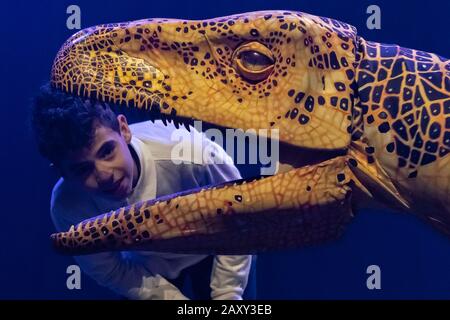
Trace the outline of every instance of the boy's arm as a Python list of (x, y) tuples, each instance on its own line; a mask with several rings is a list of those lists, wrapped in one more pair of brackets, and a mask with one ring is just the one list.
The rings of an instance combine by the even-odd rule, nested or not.
[[(74, 257), (80, 268), (89, 276), (101, 285), (107, 287), (122, 296), (132, 299), (136, 299), (145, 300), (149, 299), (180, 300), (187, 299), (178, 289), (164, 278), (159, 275), (154, 275), (143, 265), (121, 254), (121, 252), (106, 252), (90, 255)], [(67, 199), (65, 204), (55, 191), (52, 196), (51, 207), (51, 216), (57, 230), (66, 230), (72, 225), (78, 223), (76, 212), (73, 212), (75, 206), (79, 208), (79, 203), (73, 206), (70, 205), (71, 201)]]
[[(210, 282), (211, 290), (211, 298), (215, 300), (241, 300), (244, 291), (247, 285), (252, 259), (252, 255), (231, 255), (227, 256), (221, 255), (217, 255), (214, 259)], [(202, 167), (203, 172), (204, 184), (217, 184), (232, 180), (236, 180), (242, 178), (238, 170), (233, 164), (229, 156), (219, 147), (215, 143), (209, 142), (209, 146), (214, 152), (215, 159), (207, 158), (207, 164)], [(217, 161), (219, 157), (221, 158), (218, 164), (211, 163), (215, 160)]]
[(242, 300), (242, 296), (247, 285), (251, 264), (251, 255), (232, 255), (234, 256), (217, 255), (214, 259), (210, 285), (211, 287), (211, 298), (214, 300)]

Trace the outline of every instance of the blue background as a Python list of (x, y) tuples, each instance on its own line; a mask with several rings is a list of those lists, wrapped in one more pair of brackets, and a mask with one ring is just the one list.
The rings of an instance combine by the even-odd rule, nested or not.
[[(51, 189), (57, 178), (37, 152), (27, 125), (29, 102), (41, 84), (48, 80), (53, 58), (63, 41), (76, 31), (66, 29), (66, 9), (71, 3), (81, 7), (82, 28), (102, 23), (126, 21), (154, 17), (201, 19), (257, 10), (280, 9), (296, 10), (338, 19), (356, 26), (363, 37), (374, 41), (399, 44), (403, 46), (437, 53), (450, 58), (450, 42), (448, 38), (448, 16), (450, 9), (450, 1), (429, 0), (425, 3), (406, 1), (327, 0), (317, 1), (296, 0), (250, 1), (145, 1), (141, 0), (103, 1), (40, 1), (36, 3), (17, 0), (3, 5), (0, 14), (1, 86), (1, 170), (0, 283), (0, 299), (74, 299), (113, 298), (117, 297), (86, 277), (82, 277), (82, 290), (69, 291), (66, 287), (66, 267), (73, 263), (72, 258), (60, 256), (52, 251), (48, 237), (54, 230), (49, 215), (49, 201)], [(359, 213), (342, 238), (332, 244), (304, 249), (262, 254), (257, 258), (258, 297), (263, 299), (396, 298), (450, 298), (450, 241), (414, 216), (397, 212), (368, 210)], [(366, 26), (366, 8), (372, 4), (380, 5), (382, 12), (382, 30), (368, 30)], [(381, 290), (369, 291), (366, 286), (366, 267), (373, 264), (381, 267)]]

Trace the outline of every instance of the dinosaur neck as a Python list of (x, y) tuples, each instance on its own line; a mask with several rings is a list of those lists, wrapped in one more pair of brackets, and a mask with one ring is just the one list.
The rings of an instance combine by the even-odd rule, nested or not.
[(434, 168), (440, 168), (444, 158), (450, 151), (450, 135), (445, 130), (450, 122), (446, 120), (446, 114), (450, 113), (450, 102), (449, 98), (450, 82), (448, 78), (449, 60), (433, 54), (394, 45), (388, 45), (366, 41), (360, 38), (358, 42), (356, 76), (357, 92), (353, 114), (353, 144), (359, 147), (358, 151), (366, 152), (367, 162), (372, 165), (375, 176), (385, 174), (383, 180), (390, 180), (395, 187), (390, 190), (397, 192), (409, 202), (413, 202), (424, 182), (430, 182), (435, 174)]
[[(396, 45), (388, 45), (369, 41), (359, 38), (357, 49), (356, 85), (357, 90), (353, 118), (354, 126), (353, 141), (361, 141), (371, 147), (378, 149), (383, 148), (398, 156), (397, 148), (402, 145), (409, 148), (413, 142), (411, 138), (416, 135), (420, 116), (415, 109), (425, 106), (425, 98), (422, 89), (418, 84), (416, 72), (420, 62), (427, 59), (426, 55), (432, 55)], [(388, 140), (391, 145), (387, 145)]]
[(358, 100), (355, 105), (355, 113), (360, 113), (359, 118), (355, 115), (355, 124), (359, 121), (363, 139), (371, 146), (389, 154), (396, 163), (390, 165), (395, 168), (410, 168), (412, 173), (418, 167), (433, 162), (438, 158), (445, 156), (448, 151), (445, 144), (440, 147), (441, 137), (444, 133), (442, 119), (447, 107), (448, 92), (450, 84), (447, 80), (448, 60), (437, 55), (394, 45), (389, 45), (359, 40), (359, 63), (357, 69), (357, 82)]
[[(369, 42), (360, 37), (357, 39), (356, 52), (356, 69), (355, 86), (356, 90), (354, 107), (352, 111), (353, 124), (352, 141), (359, 141), (372, 147), (376, 144), (378, 134), (383, 132), (368, 129), (374, 121), (375, 117), (379, 120), (378, 114), (384, 111), (383, 98), (386, 94), (386, 85), (391, 79), (396, 79), (398, 70), (394, 72), (392, 68), (399, 56), (395, 57), (396, 49), (392, 49), (391, 57), (387, 57), (384, 61), (380, 53), (382, 49), (382, 44), (373, 42)], [(382, 113), (382, 118), (387, 118)], [(398, 87), (395, 91), (400, 91)]]
[[(414, 96), (413, 90), (404, 88), (404, 55), (413, 51), (393, 45), (385, 45), (373, 42), (368, 42), (361, 38), (357, 38), (355, 66), (356, 64), (356, 76), (354, 84), (355, 92), (355, 99), (352, 111), (352, 141), (349, 151), (350, 155), (358, 161), (358, 167), (355, 172), (375, 198), (357, 202), (366, 204), (370, 207), (377, 208), (381, 204), (404, 209), (409, 209), (409, 201), (403, 195), (409, 193), (398, 185), (397, 176), (393, 174), (398, 166), (398, 157), (395, 151), (398, 145), (391, 131), (399, 117), (399, 109), (402, 105), (402, 93), (406, 90), (410, 90), (409, 95)], [(393, 144), (394, 149), (391, 155), (386, 155), (388, 145), (390, 149)]]

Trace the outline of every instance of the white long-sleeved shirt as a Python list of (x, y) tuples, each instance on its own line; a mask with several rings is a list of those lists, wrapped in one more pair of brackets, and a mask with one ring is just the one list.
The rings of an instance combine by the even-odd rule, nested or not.
[[(184, 129), (177, 129), (172, 125), (165, 126), (159, 121), (152, 123), (148, 121), (130, 125), (132, 136), (130, 147), (134, 149), (139, 159), (141, 169), (139, 179), (130, 196), (124, 201), (115, 201), (85, 192), (62, 178), (55, 185), (52, 192), (50, 212), (57, 231), (65, 231), (72, 225), (106, 212), (140, 201), (210, 184), (215, 184), (241, 178), (238, 170), (232, 165), (232, 161), (222, 148), (191, 127), (191, 133)], [(109, 288), (119, 294), (132, 299), (183, 299), (187, 298), (166, 279), (175, 279), (182, 270), (201, 261), (207, 255), (177, 254), (142, 251), (125, 251), (121, 252), (108, 252), (74, 257), (81, 269), (100, 284)], [(252, 256), (226, 256), (216, 255), (214, 259), (211, 277), (211, 298), (216, 299), (241, 299), (247, 283)], [(181, 150), (179, 141), (183, 141), (183, 147)]]

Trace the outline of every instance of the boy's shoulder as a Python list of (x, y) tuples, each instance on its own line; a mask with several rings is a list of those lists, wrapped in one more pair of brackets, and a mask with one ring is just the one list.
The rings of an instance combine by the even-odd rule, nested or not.
[(60, 178), (55, 184), (52, 190), (50, 204), (50, 214), (53, 221), (58, 230), (62, 230), (66, 229), (71, 225), (76, 223), (86, 218), (84, 215), (94, 210), (95, 208), (88, 194), (77, 188), (73, 185), (67, 182), (64, 178)]
[[(80, 194), (72, 184), (68, 183), (65, 179), (61, 177), (58, 180), (53, 187), (51, 195), (51, 206), (57, 205), (60, 202), (64, 200), (65, 201), (69, 200), (71, 198), (80, 197)], [(73, 199), (76, 200), (78, 199)]]

